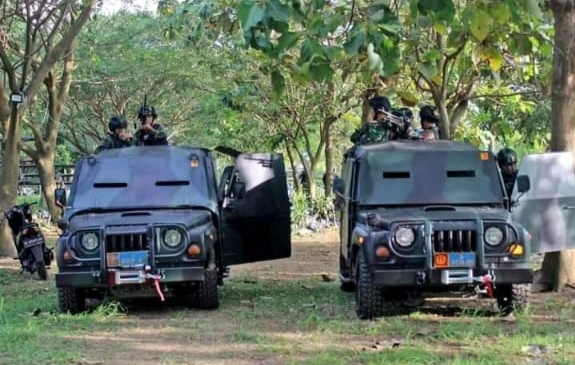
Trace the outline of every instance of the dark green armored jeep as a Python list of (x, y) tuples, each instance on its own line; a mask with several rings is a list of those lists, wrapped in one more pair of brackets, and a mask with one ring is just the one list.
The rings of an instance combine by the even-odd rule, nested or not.
[(333, 183), (340, 222), (340, 276), (342, 291), (355, 291), (356, 311), (360, 318), (366, 319), (380, 316), (406, 306), (414, 307), (422, 303), (426, 293), (464, 292), (484, 288), (488, 295), (496, 299), (501, 310), (509, 313), (514, 309), (521, 310), (527, 306), (532, 276), (530, 261), (530, 236), (524, 228), (511, 220), (504, 186), (497, 164), (491, 153), (481, 151), (470, 145), (451, 141), (393, 141), (357, 147), (353, 154), (347, 156), (340, 179)]
[(106, 295), (121, 298), (158, 296), (162, 301), (167, 297), (182, 296), (194, 307), (208, 309), (219, 307), (218, 288), (228, 274), (230, 265), (291, 257), (290, 210), (283, 158), (281, 154), (263, 153), (245, 154), (225, 148), (215, 149), (234, 156), (235, 165), (225, 167), (219, 182), (216, 176), (215, 153), (206, 149), (169, 146), (147, 146), (109, 150), (84, 158), (77, 164), (69, 198), (58, 189), (56, 196), (66, 207), (63, 219), (57, 224), (62, 231), (57, 243), (56, 255), (59, 271), (55, 276), (60, 310), (76, 313), (85, 308), (87, 298), (101, 299)]

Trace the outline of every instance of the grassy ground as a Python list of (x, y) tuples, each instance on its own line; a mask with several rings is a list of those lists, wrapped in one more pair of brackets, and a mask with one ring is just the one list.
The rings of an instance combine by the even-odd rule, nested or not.
[[(40, 195), (30, 195), (24, 196), (17, 196), (16, 200), (17, 204), (29, 203), (33, 203), (34, 202), (38, 204), (40, 200)], [(34, 208), (37, 209), (37, 207)]]
[[(336, 233), (330, 232), (324, 235), (295, 241), (293, 259), (247, 265), (232, 269), (232, 276), (221, 291), (221, 308), (216, 311), (193, 311), (167, 305), (159, 305), (156, 299), (128, 307), (111, 304), (99, 307), (91, 313), (75, 316), (56, 314), (56, 299), (53, 281), (42, 282), (26, 274), (21, 275), (5, 261), (1, 262), (0, 275), (0, 364), (195, 364), (199, 365), (290, 364), (410, 364), (490, 364), (575, 364), (574, 295), (535, 295), (531, 312), (525, 315), (508, 318), (481, 315), (476, 309), (493, 307), (489, 301), (477, 302), (430, 301), (421, 311), (407, 316), (392, 317), (372, 322), (357, 320), (353, 308), (353, 296), (339, 291), (337, 280), (324, 281), (322, 273), (336, 279), (337, 258)], [(454, 315), (453, 308), (456, 304), (467, 309)]]

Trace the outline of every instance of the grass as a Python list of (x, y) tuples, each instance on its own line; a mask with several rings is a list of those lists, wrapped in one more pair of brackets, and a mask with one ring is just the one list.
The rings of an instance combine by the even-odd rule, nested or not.
[[(10, 269), (0, 269), (0, 364), (24, 364), (295, 364), (313, 365), (366, 364), (414, 365), (433, 364), (460, 365), (483, 364), (548, 364), (565, 365), (575, 363), (574, 300), (567, 295), (536, 295), (529, 313), (509, 318), (482, 315), (476, 309), (485, 307), (485, 302), (463, 304), (466, 310), (456, 315), (447, 312), (445, 302), (436, 302), (434, 306), (407, 316), (390, 317), (371, 322), (357, 320), (353, 308), (353, 295), (340, 292), (336, 281), (324, 282), (314, 274), (293, 278), (262, 274), (262, 270), (239, 270), (221, 290), (221, 309), (214, 311), (194, 311), (172, 304), (161, 304), (155, 299), (123, 305), (112, 303), (98, 307), (92, 312), (75, 316), (56, 313), (56, 292), (53, 281), (44, 282)], [(279, 270), (272, 263), (269, 270)]]
[(17, 196), (16, 200), (16, 204), (31, 203), (35, 203), (39, 204), (40, 199), (40, 195), (28, 195), (26, 196)]

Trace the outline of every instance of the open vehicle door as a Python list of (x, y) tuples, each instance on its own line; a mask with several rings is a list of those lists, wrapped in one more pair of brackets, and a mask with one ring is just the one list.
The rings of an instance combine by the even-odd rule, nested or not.
[(575, 196), (575, 175), (573, 154), (569, 152), (556, 152), (550, 153), (527, 155), (523, 159), (517, 176), (528, 176), (530, 183), (530, 189), (522, 195), (518, 191), (518, 185), (516, 182), (511, 200), (517, 203), (512, 209), (512, 216), (514, 220), (524, 226), (531, 235), (532, 253), (543, 253), (575, 248)]
[(218, 191), (218, 198), (220, 202), (221, 216), (220, 228), (222, 232), (224, 260), (224, 265), (231, 265), (291, 257), (291, 233), (290, 208), (283, 154), (267, 153), (241, 153), (236, 156), (235, 165), (225, 167)]

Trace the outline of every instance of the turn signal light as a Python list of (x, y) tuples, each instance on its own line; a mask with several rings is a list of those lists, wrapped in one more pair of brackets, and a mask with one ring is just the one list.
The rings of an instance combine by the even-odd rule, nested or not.
[(199, 245), (197, 244), (193, 244), (189, 246), (187, 252), (189, 256), (196, 256), (200, 255), (201, 251), (201, 249)]
[(508, 251), (511, 255), (512, 256), (523, 256), (524, 254), (524, 247), (520, 244), (511, 244), (513, 245), (509, 246)]
[(434, 267), (439, 268), (445, 268), (449, 266), (449, 262), (448, 255), (447, 253), (436, 253), (434, 257)]
[(390, 256), (390, 253), (387, 247), (384, 247), (382, 246), (377, 248), (375, 253), (377, 258), (386, 258)]

